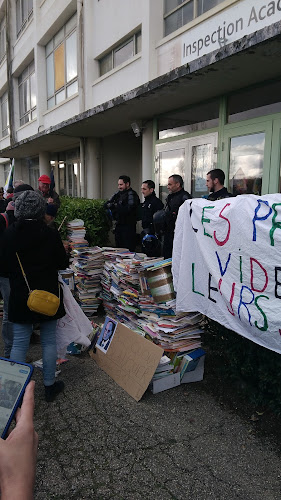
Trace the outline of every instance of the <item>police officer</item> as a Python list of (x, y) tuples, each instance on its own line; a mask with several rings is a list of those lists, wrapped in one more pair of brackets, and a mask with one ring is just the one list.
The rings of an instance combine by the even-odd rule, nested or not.
[(166, 200), (165, 211), (165, 219), (164, 242), (164, 258), (166, 259), (172, 257), (173, 243), (175, 227), (178, 211), (181, 205), (188, 199), (192, 198), (190, 194), (183, 189), (183, 180), (181, 176), (176, 174), (172, 174), (168, 179), (168, 183), (167, 185), (169, 193)]
[(224, 187), (225, 176), (224, 172), (220, 169), (214, 169), (207, 172), (206, 182), (206, 186), (210, 193), (207, 199), (211, 201), (215, 201), (221, 199), (222, 199), (234, 196), (228, 192), (226, 187)]
[(116, 247), (127, 248), (131, 251), (135, 251), (136, 241), (136, 232), (137, 212), (137, 208), (140, 202), (138, 194), (130, 187), (130, 177), (125, 175), (120, 175), (118, 182), (118, 192), (116, 193), (104, 204), (105, 208), (111, 211), (112, 219), (116, 221), (115, 232), (115, 239)]
[(155, 231), (153, 221), (153, 216), (157, 211), (162, 210), (164, 206), (161, 200), (156, 197), (155, 190), (155, 185), (154, 181), (150, 180), (145, 180), (142, 184), (142, 193), (144, 197), (144, 201), (141, 205), (142, 233), (142, 244), (144, 252), (150, 257), (155, 257), (160, 256), (161, 250), (161, 246), (159, 241), (155, 235)]

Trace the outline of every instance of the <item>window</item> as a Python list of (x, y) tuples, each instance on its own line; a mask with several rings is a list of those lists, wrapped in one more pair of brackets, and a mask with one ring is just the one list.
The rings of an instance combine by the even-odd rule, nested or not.
[(47, 81), (47, 107), (49, 109), (56, 105), (78, 92), (77, 69), (77, 52), (76, 29), (76, 15), (74, 15), (53, 38), (46, 46), (46, 59)]
[(23, 72), (18, 78), (19, 92), (20, 123), (21, 126), (37, 117), (36, 106), (36, 90), (35, 73), (34, 60)]
[(33, 0), (16, 0), (16, 22), (17, 36), (19, 36), (21, 32), (22, 32), (28, 21), (32, 16), (33, 12)]
[(110, 52), (100, 59), (100, 77), (114, 68), (120, 65), (124, 62), (128, 60), (141, 51), (141, 32), (139, 31), (125, 41), (114, 48)]
[(3, 59), (6, 54), (6, 26), (5, 19), (3, 19), (0, 23), (0, 61), (1, 63)]
[(228, 123), (233, 123), (258, 117), (281, 112), (281, 80), (273, 82), (269, 82), (261, 85), (255, 88), (251, 88), (243, 89), (228, 97)]
[(0, 100), (1, 112), (1, 136), (4, 137), (8, 135), (9, 133), (9, 121), (8, 102), (8, 94), (6, 91), (2, 96)]
[(245, 194), (250, 194), (261, 195), (262, 177), (264, 162), (265, 132), (260, 132), (262, 133), (249, 134), (231, 138), (230, 145), (229, 179), (230, 190), (234, 195)]
[(11, 167), (11, 163), (9, 162), (5, 163), (4, 164), (4, 177), (5, 183), (6, 183)]
[(28, 169), (29, 175), (29, 184), (35, 189), (39, 188), (38, 187), (38, 179), (40, 175), (39, 166), (39, 157), (31, 157), (24, 159), (21, 161), (21, 165), (22, 169)]
[(158, 127), (159, 139), (164, 139), (180, 135), (209, 129), (214, 127), (218, 127), (219, 123), (219, 99), (213, 99), (213, 100), (195, 105), (188, 108), (168, 113), (158, 119)]
[(214, 7), (222, 2), (224, 0), (165, 0), (164, 14), (164, 18), (165, 32), (164, 36), (166, 36), (173, 32)]

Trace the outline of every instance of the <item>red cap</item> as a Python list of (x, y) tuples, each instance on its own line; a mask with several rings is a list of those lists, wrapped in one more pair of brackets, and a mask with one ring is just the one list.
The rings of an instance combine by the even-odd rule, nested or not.
[(38, 180), (39, 181), (40, 181), (45, 184), (51, 184), (51, 180), (50, 177), (44, 174), (45, 175), (41, 175)]

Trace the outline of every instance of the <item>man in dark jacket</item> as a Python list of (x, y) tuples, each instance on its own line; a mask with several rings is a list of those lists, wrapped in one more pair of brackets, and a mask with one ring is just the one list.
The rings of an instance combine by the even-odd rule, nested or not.
[(232, 197), (233, 195), (227, 191), (226, 187), (224, 187), (225, 176), (224, 172), (220, 169), (213, 169), (207, 173), (206, 184), (207, 187), (210, 193), (210, 194), (207, 199), (211, 201), (214, 201), (225, 198)]
[(156, 197), (155, 190), (155, 182), (151, 180), (147, 180), (142, 183), (142, 193), (144, 197), (144, 201), (141, 205), (142, 231), (142, 243), (143, 249), (146, 254), (151, 257), (155, 256), (156, 257), (160, 256), (160, 251), (161, 247), (159, 241), (155, 235), (155, 231), (153, 221), (153, 216), (157, 211), (162, 210), (164, 206), (161, 200)]
[(164, 242), (164, 258), (166, 259), (172, 257), (173, 243), (175, 227), (177, 217), (178, 213), (180, 207), (186, 200), (191, 198), (191, 196), (188, 192), (183, 189), (183, 180), (181, 176), (176, 174), (172, 174), (168, 179), (168, 184), (167, 186), (170, 194), (167, 196), (165, 208), (165, 219)]
[(116, 221), (115, 232), (115, 237), (116, 247), (127, 248), (131, 251), (135, 251), (136, 241), (136, 232), (137, 212), (137, 208), (140, 202), (138, 194), (130, 187), (130, 177), (121, 174), (118, 181), (118, 192), (113, 195), (105, 204), (105, 208), (111, 212), (112, 219)]

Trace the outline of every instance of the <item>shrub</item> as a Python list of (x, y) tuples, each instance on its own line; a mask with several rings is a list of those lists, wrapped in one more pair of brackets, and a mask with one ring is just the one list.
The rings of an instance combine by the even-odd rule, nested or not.
[(281, 415), (281, 355), (263, 347), (222, 326), (214, 321), (207, 318), (205, 326), (205, 342), (210, 348), (213, 355), (218, 356), (220, 361), (216, 366), (220, 375), (232, 382), (235, 383), (241, 394), (245, 396), (254, 404), (266, 406), (275, 412), (276, 414)]
[(66, 215), (65, 221), (60, 231), (63, 240), (67, 238), (67, 222), (76, 218), (83, 219), (86, 230), (86, 238), (89, 242), (90, 246), (98, 245), (99, 246), (105, 246), (108, 242), (108, 233), (110, 228), (110, 224), (103, 206), (105, 201), (101, 200), (97, 200), (81, 198), (74, 198), (67, 196), (60, 197), (61, 203), (56, 219), (56, 222), (58, 226), (60, 225)]

